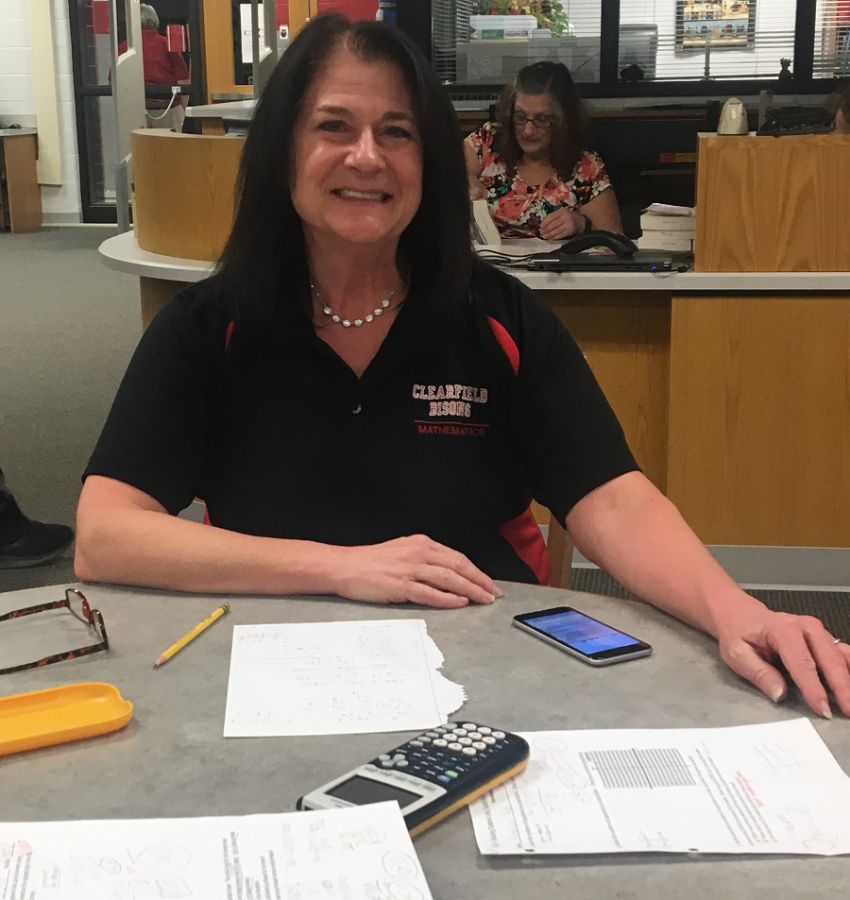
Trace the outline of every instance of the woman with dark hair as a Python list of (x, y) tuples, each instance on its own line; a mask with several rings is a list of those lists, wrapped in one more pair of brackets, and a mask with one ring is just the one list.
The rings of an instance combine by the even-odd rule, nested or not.
[[(850, 659), (816, 619), (775, 614), (735, 586), (661, 493), (640, 473), (617, 422), (578, 347), (551, 310), (519, 281), (475, 259), (468, 238), (469, 204), (459, 130), (450, 101), (416, 46), (393, 26), (330, 15), (314, 18), (292, 43), (261, 98), (244, 148), (238, 214), (217, 275), (176, 295), (158, 314), (139, 343), (87, 469), (79, 506), (76, 570), (81, 579), (186, 591), (261, 594), (335, 594), (355, 600), (451, 607), (490, 603), (502, 593), (494, 580), (548, 583), (548, 553), (528, 505), (532, 496), (552, 510), (582, 552), (639, 595), (719, 638), (724, 660), (775, 700), (785, 695), (786, 681), (770, 660), (781, 659), (817, 713), (830, 714), (820, 669), (845, 713), (850, 714)], [(206, 501), (209, 525), (175, 516), (198, 495)]]
[(467, 137), (464, 143), (471, 199), (487, 199), (491, 214), (503, 237), (539, 237), (549, 240), (560, 240), (592, 230), (623, 231), (616, 199), (604, 164), (599, 156), (588, 150), (589, 130), (586, 113), (567, 68), (562, 63), (538, 62), (521, 69), (512, 83), (506, 86), (499, 105), (496, 123), (488, 123)]
[[(379, 22), (356, 22), (333, 14), (316, 17), (294, 40), (266, 86), (253, 118), (241, 160), (236, 221), (215, 275), (175, 296), (150, 325), (134, 355), (88, 466), (78, 512), (83, 531), (75, 561), (80, 578), (199, 591), (269, 593), (322, 592), (378, 602), (414, 601), (442, 607), (490, 601), (501, 592), (480, 564), (505, 577), (534, 578), (529, 568), (497, 532), (525, 493), (518, 481), (498, 504), (480, 505), (484, 479), (505, 475), (504, 440), (482, 455), (460, 432), (485, 432), (476, 410), (487, 398), (462, 350), (472, 341), (478, 367), (493, 350), (492, 332), (481, 348), (480, 319), (470, 324), (467, 305), (474, 259), (469, 242), (470, 211), (459, 129), (452, 105), (426, 60), (401, 31)], [(171, 516), (197, 497), (205, 499), (211, 528)], [(440, 437), (444, 422), (457, 419), (458, 438)], [(456, 502), (465, 505), (464, 514), (451, 517)]]

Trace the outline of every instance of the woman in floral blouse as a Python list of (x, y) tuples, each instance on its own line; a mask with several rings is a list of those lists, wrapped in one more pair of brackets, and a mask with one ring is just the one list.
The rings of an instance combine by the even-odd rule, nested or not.
[(588, 138), (587, 117), (568, 70), (562, 63), (539, 62), (522, 68), (502, 96), (496, 123), (488, 123), (468, 136), (464, 143), (472, 199), (486, 198), (493, 218), (503, 238), (537, 237), (555, 241), (591, 230), (623, 231), (616, 198), (603, 162), (599, 156), (585, 149)]

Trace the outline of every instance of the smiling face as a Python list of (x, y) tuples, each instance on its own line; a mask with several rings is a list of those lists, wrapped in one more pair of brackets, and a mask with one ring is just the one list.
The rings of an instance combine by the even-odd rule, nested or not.
[(530, 94), (518, 93), (514, 102), (513, 121), (517, 142), (524, 155), (534, 158), (540, 158), (548, 155), (552, 132), (558, 118), (547, 94)]
[(302, 221), (308, 243), (374, 245), (385, 245), (393, 254), (399, 237), (413, 218), (420, 204), (422, 187), (422, 149), (410, 101), (401, 73), (389, 63), (365, 63), (343, 47), (333, 55), (309, 88), (296, 130), (291, 171), (291, 199)]

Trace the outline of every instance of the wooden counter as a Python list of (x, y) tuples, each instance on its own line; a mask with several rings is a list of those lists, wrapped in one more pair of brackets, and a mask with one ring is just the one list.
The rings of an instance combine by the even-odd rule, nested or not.
[(738, 295), (676, 297), (672, 302), (667, 474), (667, 493), (705, 543), (840, 547), (850, 547), (850, 295)]
[(700, 135), (698, 143), (696, 248), (695, 269), (702, 272), (779, 272), (850, 271), (850, 135), (825, 134), (773, 137)]
[(180, 134), (166, 129), (140, 129), (132, 132), (132, 142), (135, 188), (135, 228), (140, 248), (165, 256), (210, 261), (218, 259), (232, 226), (236, 180), (244, 139), (229, 136)]

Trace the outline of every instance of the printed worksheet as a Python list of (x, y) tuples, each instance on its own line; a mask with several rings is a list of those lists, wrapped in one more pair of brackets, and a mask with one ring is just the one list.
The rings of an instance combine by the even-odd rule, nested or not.
[(397, 803), (390, 802), (339, 810), (234, 817), (29, 823), (0, 823), (0, 900), (221, 900), (430, 900), (431, 895)]
[(574, 854), (640, 852), (836, 855), (850, 853), (850, 782), (809, 721), (801, 719), (760, 725), (703, 729), (558, 731), (523, 733), (531, 748), (529, 766), (520, 776), (490, 792), (470, 807), (477, 842), (482, 854)]
[(236, 626), (234, 630), (224, 729), (224, 737), (339, 734), (423, 730), (441, 725), (465, 701), (464, 689), (438, 672), (444, 659), (421, 619)]

